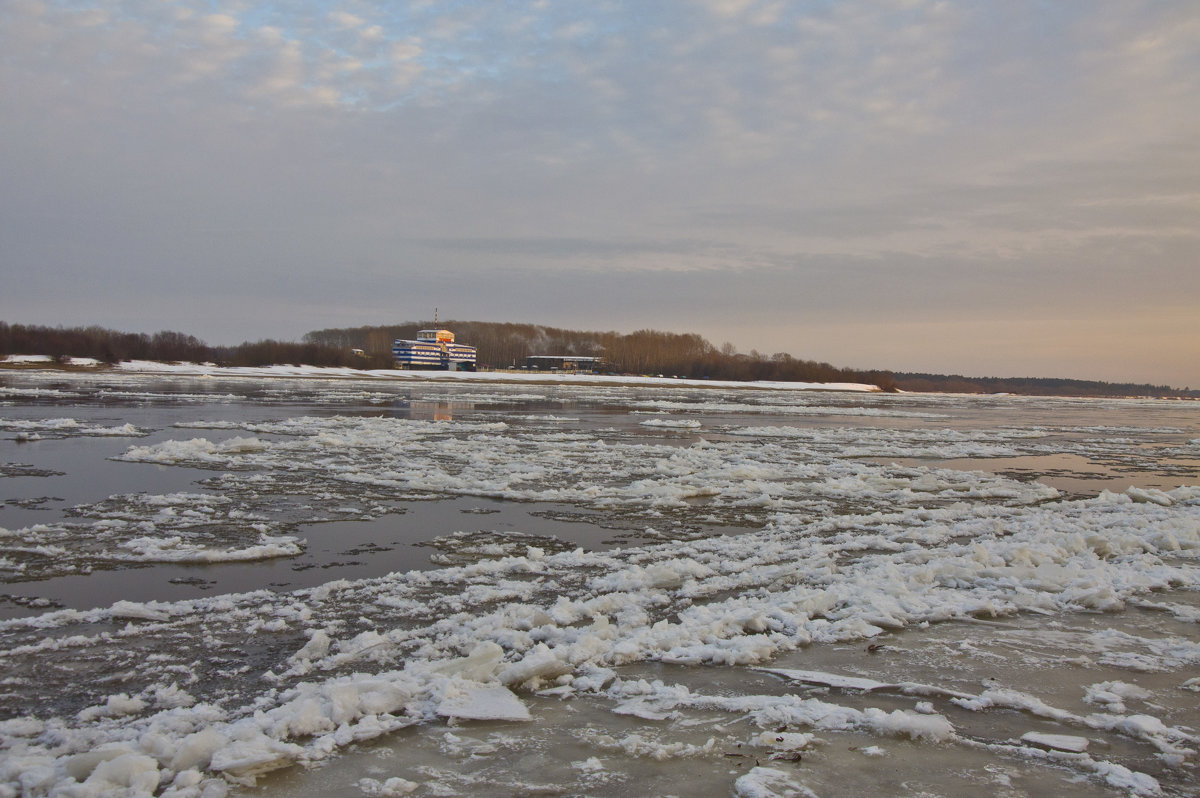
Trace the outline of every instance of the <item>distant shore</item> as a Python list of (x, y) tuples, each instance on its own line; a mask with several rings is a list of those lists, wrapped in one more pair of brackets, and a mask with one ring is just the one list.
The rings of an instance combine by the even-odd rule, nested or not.
[[(608, 375), (530, 370), (428, 371), (392, 369), (359, 369), (341, 366), (281, 365), (257, 366), (221, 366), (214, 363), (172, 362), (132, 360), (110, 364), (88, 357), (55, 359), (45, 355), (12, 355), (0, 358), (0, 371), (54, 371), (66, 374), (137, 374), (222, 379), (263, 379), (270, 378), (364, 380), (400, 382), (471, 382), (480, 383), (637, 385), (667, 387), (678, 387), (870, 393), (888, 393), (876, 385), (845, 382), (828, 383), (777, 381), (746, 381), (699, 379), (661, 375)], [(1024, 381), (981, 379), (945, 378), (940, 385), (923, 385), (919, 388), (903, 387), (895, 393), (997, 396), (1058, 396), (1066, 398), (1159, 399), (1178, 401), (1200, 401), (1200, 392), (1164, 394), (1153, 392), (1094, 392), (1065, 389), (1057, 390), (1045, 384), (1059, 381), (1041, 380)], [(1024, 382), (1042, 383), (1037, 390), (1028, 390)], [(1079, 385), (1079, 381), (1065, 380), (1065, 386)]]
[(834, 391), (864, 393), (881, 393), (879, 386), (857, 383), (808, 383), (804, 382), (701, 380), (653, 375), (606, 375), (560, 372), (526, 371), (423, 371), (391, 369), (361, 369), (297, 365), (278, 365), (253, 367), (221, 366), (211, 363), (169, 363), (153, 361), (125, 361), (110, 365), (93, 358), (67, 358), (61, 361), (42, 355), (13, 355), (0, 360), (0, 369), (19, 371), (32, 370), (50, 370), (68, 373), (108, 373), (177, 376), (204, 378), (283, 378), (365, 380), (424, 382), (454, 381), (541, 384), (593, 384), (702, 387), (711, 388), (746, 388), (803, 391)]

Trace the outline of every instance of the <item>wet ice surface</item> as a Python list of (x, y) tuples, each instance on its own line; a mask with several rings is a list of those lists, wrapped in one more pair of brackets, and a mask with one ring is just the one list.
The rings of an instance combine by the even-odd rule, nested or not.
[(0, 656), (0, 793), (101, 795), (122, 788), (170, 795), (473, 795), (520, 794), (835, 795), (840, 794), (1195, 795), (1200, 681), (1200, 487), (1200, 451), (1200, 404), (1171, 402), (878, 395), (606, 385), (394, 385), (348, 381), (175, 379), (34, 372), (0, 376), (0, 561), (4, 649)]

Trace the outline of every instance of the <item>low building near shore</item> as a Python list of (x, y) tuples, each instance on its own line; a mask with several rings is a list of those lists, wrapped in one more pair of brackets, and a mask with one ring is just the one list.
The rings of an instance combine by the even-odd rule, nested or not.
[(602, 370), (604, 362), (602, 357), (585, 357), (570, 355), (536, 355), (525, 357), (525, 368), (544, 371), (580, 373), (598, 373)]

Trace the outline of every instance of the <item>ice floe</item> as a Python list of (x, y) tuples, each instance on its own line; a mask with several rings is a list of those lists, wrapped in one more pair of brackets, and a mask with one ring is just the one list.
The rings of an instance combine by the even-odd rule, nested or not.
[(9, 431), (15, 433), (14, 437), (17, 441), (47, 438), (62, 438), (74, 436), (113, 437), (145, 437), (149, 432), (129, 423), (108, 427), (95, 425), (72, 418), (39, 419), (33, 420), (0, 418), (0, 431)]

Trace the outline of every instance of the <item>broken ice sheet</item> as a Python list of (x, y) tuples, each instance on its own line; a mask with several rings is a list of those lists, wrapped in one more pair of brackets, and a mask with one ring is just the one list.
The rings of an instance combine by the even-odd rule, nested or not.
[(529, 710), (517, 695), (505, 687), (458, 680), (451, 680), (447, 685), (445, 693), (436, 710), (436, 715), (457, 720), (500, 721), (528, 721), (532, 720)]
[(1079, 753), (1085, 751), (1089, 744), (1089, 740), (1085, 737), (1061, 734), (1053, 734), (1037, 732), (1027, 732), (1020, 737), (1022, 741), (1047, 748), (1056, 750)]

